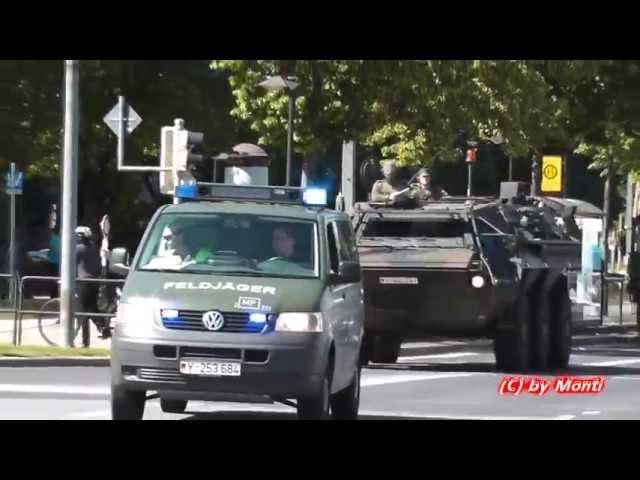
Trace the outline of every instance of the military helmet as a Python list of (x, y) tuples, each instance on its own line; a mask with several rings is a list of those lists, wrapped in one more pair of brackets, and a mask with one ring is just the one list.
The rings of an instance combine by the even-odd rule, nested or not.
[(417, 173), (416, 178), (419, 178), (425, 176), (431, 176), (431, 173), (429, 169), (427, 168), (421, 168)]

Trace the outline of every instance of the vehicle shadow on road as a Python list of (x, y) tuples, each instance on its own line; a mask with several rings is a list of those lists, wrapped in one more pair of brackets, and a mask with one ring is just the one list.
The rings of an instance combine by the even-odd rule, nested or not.
[[(223, 421), (227, 420), (236, 421), (240, 420), (249, 421), (281, 421), (286, 420), (303, 421), (298, 419), (295, 411), (289, 412), (258, 412), (250, 410), (242, 411), (238, 410), (228, 411), (205, 412), (201, 413), (195, 412), (186, 412), (191, 416), (181, 419), (187, 421), (192, 421), (196, 420), (205, 421)], [(378, 415), (360, 415), (358, 420), (424, 420), (424, 418), (412, 417)]]

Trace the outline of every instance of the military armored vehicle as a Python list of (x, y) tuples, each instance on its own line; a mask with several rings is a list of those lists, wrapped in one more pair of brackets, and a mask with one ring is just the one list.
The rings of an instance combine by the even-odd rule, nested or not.
[(397, 361), (402, 341), (434, 335), (454, 337), (488, 337), (493, 339), (497, 368), (502, 371), (525, 372), (530, 370), (563, 369), (568, 365), (571, 348), (571, 307), (566, 274), (580, 269), (581, 259), (579, 238), (573, 216), (575, 211), (551, 199), (527, 196), (522, 184), (503, 183), (499, 197), (446, 197), (441, 200), (400, 207), (383, 203), (361, 202), (355, 204), (352, 217), (360, 258), (365, 296), (365, 335), (361, 354), (362, 362), (391, 363)]

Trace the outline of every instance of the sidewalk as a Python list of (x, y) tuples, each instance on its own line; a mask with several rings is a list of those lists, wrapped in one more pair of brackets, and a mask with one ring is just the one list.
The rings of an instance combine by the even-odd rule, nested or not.
[[(60, 346), (64, 344), (62, 326), (53, 318), (43, 320), (43, 336), (38, 327), (38, 323), (37, 319), (31, 318), (24, 318), (22, 322), (22, 337), (21, 345), (26, 346), (47, 346), (52, 345), (43, 337), (45, 336), (53, 343)], [(9, 344), (13, 344), (13, 331), (14, 325), (13, 318), (0, 321), (0, 343)], [(95, 348), (103, 348), (110, 349), (111, 341), (98, 338), (100, 334), (92, 323), (90, 325), (90, 347)], [(75, 346), (82, 347), (82, 337), (80, 331), (75, 340)]]

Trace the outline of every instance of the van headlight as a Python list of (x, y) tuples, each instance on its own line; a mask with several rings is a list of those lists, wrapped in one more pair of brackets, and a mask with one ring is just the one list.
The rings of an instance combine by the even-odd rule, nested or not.
[(323, 332), (323, 318), (321, 313), (289, 313), (280, 313), (276, 319), (275, 330), (283, 332)]
[(151, 305), (143, 303), (120, 303), (116, 317), (116, 326), (121, 324), (122, 334), (126, 337), (141, 337), (150, 336), (154, 321), (154, 314), (155, 308)]

